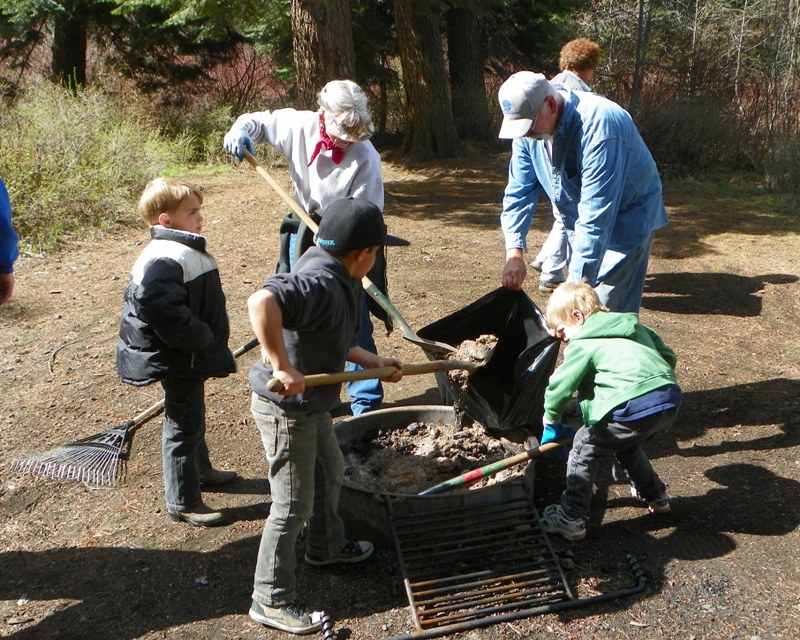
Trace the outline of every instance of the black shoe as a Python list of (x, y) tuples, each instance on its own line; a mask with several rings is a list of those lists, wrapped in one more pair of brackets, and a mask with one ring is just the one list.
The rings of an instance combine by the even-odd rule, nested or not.
[(305, 558), (306, 563), (313, 566), (324, 566), (343, 563), (357, 563), (365, 560), (371, 556), (374, 550), (372, 543), (365, 541), (347, 541), (343, 549), (334, 556), (325, 558), (306, 553)]
[(168, 514), (171, 521), (176, 523), (181, 522), (186, 522), (194, 526), (208, 527), (215, 526), (223, 523), (224, 517), (221, 512), (214, 511), (203, 503), (201, 503), (189, 510), (179, 511), (169, 511)]

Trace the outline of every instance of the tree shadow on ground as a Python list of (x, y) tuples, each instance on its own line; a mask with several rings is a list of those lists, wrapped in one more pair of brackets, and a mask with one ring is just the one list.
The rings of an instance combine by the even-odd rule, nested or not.
[(761, 314), (763, 293), (767, 284), (780, 285), (797, 282), (799, 277), (788, 274), (768, 274), (752, 277), (747, 277), (724, 273), (662, 273), (647, 275), (642, 307), (650, 310), (680, 314), (709, 315), (726, 315), (738, 317), (756, 317)]
[[(386, 201), (385, 210), (386, 215), (399, 215), (411, 219), (435, 219), (446, 225), (466, 226), (498, 231), (503, 192), (506, 185), (508, 156), (501, 154), (489, 154), (423, 165), (415, 169), (415, 173), (424, 183), (424, 187), (420, 188), (420, 181), (393, 181), (385, 176)], [(551, 223), (548, 198), (542, 198), (543, 208), (537, 209), (536, 217), (544, 217)]]
[[(400, 215), (410, 218), (438, 219), (444, 225), (472, 226), (481, 229), (498, 230), (504, 190), (507, 183), (509, 151), (496, 152), (488, 150), (483, 153), (453, 160), (427, 163), (415, 167), (414, 173), (418, 180), (393, 180), (390, 171), (385, 175), (386, 215)], [(666, 185), (664, 198), (670, 223), (657, 232), (653, 252), (655, 256), (668, 259), (688, 258), (716, 252), (714, 247), (705, 241), (705, 237), (718, 235), (722, 231), (751, 236), (797, 233), (800, 229), (794, 205), (776, 206), (769, 194), (743, 191), (728, 193), (700, 191), (686, 191), (684, 181), (677, 181), (678, 190)], [(541, 196), (532, 222), (535, 227), (549, 230), (552, 220), (549, 198)], [(424, 180), (424, 188), (420, 188), (420, 180)]]
[[(247, 615), (260, 536), (249, 536), (235, 541), (211, 552), (104, 547), (95, 548), (75, 547), (52, 549), (39, 552), (19, 551), (0, 553), (0, 599), (14, 601), (25, 595), (33, 623), (18, 626), (14, 636), (16, 640), (64, 639), (81, 638), (89, 640), (132, 639), (159, 630), (232, 615)], [(387, 580), (387, 575), (398, 573), (397, 564), (392, 553), (377, 550), (373, 558), (365, 564), (323, 569), (308, 567), (299, 559), (298, 591), (309, 605), (325, 608), (334, 620), (352, 618), (403, 606), (402, 579)], [(37, 615), (37, 603), (52, 600), (69, 600), (56, 610), (50, 604)], [(368, 612), (361, 596), (370, 593)], [(342, 581), (348, 581), (348, 589), (336, 589)], [(337, 629), (339, 637), (347, 637), (347, 629)]]
[[(800, 445), (800, 381), (782, 378), (686, 393), (676, 421), (669, 431), (655, 437), (647, 447), (648, 455), (653, 458), (675, 455), (686, 457), (708, 457), (725, 453), (744, 451), (768, 451)], [(694, 441), (713, 429), (730, 429), (730, 435), (725, 437), (718, 444), (698, 444)], [(748, 427), (778, 425), (780, 432), (747, 439)]]
[[(574, 546), (575, 564), (588, 569), (588, 573), (603, 581), (624, 565), (628, 553), (640, 559), (647, 578), (646, 598), (660, 591), (667, 585), (666, 568), (673, 560), (696, 561), (723, 557), (738, 548), (734, 535), (769, 536), (785, 536), (800, 526), (800, 508), (796, 500), (800, 485), (797, 481), (777, 475), (757, 465), (747, 464), (729, 464), (704, 471), (706, 478), (722, 486), (710, 490), (704, 495), (671, 498), (672, 512), (661, 516), (652, 516), (637, 500), (628, 497), (594, 501), (588, 524), (589, 536), (585, 542)], [(698, 597), (722, 597), (732, 576), (708, 574), (699, 566), (692, 582), (684, 584), (669, 584), (675, 599), (683, 599), (700, 614), (704, 613)], [(608, 509), (637, 506), (642, 516), (602, 523)], [(598, 613), (595, 607), (560, 614), (564, 620), (578, 619)], [(561, 550), (569, 546), (554, 535), (556, 548)], [(625, 604), (608, 604), (601, 607), (608, 610)]]

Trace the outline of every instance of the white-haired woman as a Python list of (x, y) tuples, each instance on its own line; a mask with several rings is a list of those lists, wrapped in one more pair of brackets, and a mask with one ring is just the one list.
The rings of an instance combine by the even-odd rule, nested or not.
[[(296, 200), (311, 217), (318, 221), (320, 212), (332, 201), (349, 197), (360, 197), (373, 203), (383, 212), (384, 192), (379, 155), (369, 140), (374, 131), (366, 96), (360, 87), (350, 80), (334, 80), (327, 83), (318, 94), (318, 111), (288, 108), (250, 113), (239, 116), (224, 138), (224, 149), (241, 161), (246, 148), (253, 153), (253, 144), (269, 144), (287, 160)], [(281, 251), (277, 271), (286, 273), (311, 243), (312, 236), (301, 222), (290, 214), (281, 224)], [(379, 408), (383, 399), (383, 387), (378, 379), (347, 383), (353, 416)], [(369, 311), (386, 322), (387, 317), (384, 311), (363, 294), (358, 340), (360, 346), (376, 354)], [(381, 290), (386, 291), (386, 257), (381, 252), (369, 277)]]

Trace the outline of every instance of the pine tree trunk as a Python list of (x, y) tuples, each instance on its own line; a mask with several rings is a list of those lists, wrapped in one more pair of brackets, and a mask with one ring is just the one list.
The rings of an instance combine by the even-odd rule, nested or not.
[(314, 110), (317, 106), (316, 97), (321, 88), (330, 80), (341, 79), (351, 79), (354, 74), (354, 57), (350, 0), (292, 0), (292, 24), (294, 56), (299, 106)]
[(450, 73), (450, 87), (452, 99), (452, 108), (455, 125), (460, 137), (481, 141), (487, 141), (493, 138), (484, 76), (485, 56), (485, 49), (481, 40), (481, 30), (476, 14), (464, 8), (452, 8), (447, 15), (448, 54)]
[(406, 137), (404, 152), (413, 160), (417, 161), (460, 156), (462, 152), (454, 122), (437, 21), (430, 16), (413, 11), (413, 0), (394, 0), (395, 19), (405, 93)]
[(635, 60), (629, 102), (627, 108), (633, 118), (636, 119), (648, 60), (647, 55), (650, 39), (650, 31), (652, 20), (653, 5), (652, 0), (637, 0), (638, 15)]
[(87, 22), (85, 10), (67, 5), (65, 12), (56, 14), (54, 25), (53, 41), (51, 49), (52, 56), (51, 67), (52, 80), (72, 89), (86, 85)]

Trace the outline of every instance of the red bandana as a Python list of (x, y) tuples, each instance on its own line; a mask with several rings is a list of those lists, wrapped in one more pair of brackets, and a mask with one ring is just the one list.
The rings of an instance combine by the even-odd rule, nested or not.
[(320, 126), (320, 139), (317, 143), (307, 166), (311, 166), (317, 156), (323, 148), (332, 151), (332, 159), (335, 164), (339, 164), (343, 158), (343, 150), (335, 145), (333, 141), (328, 135), (326, 131), (323, 114), (319, 114)]

